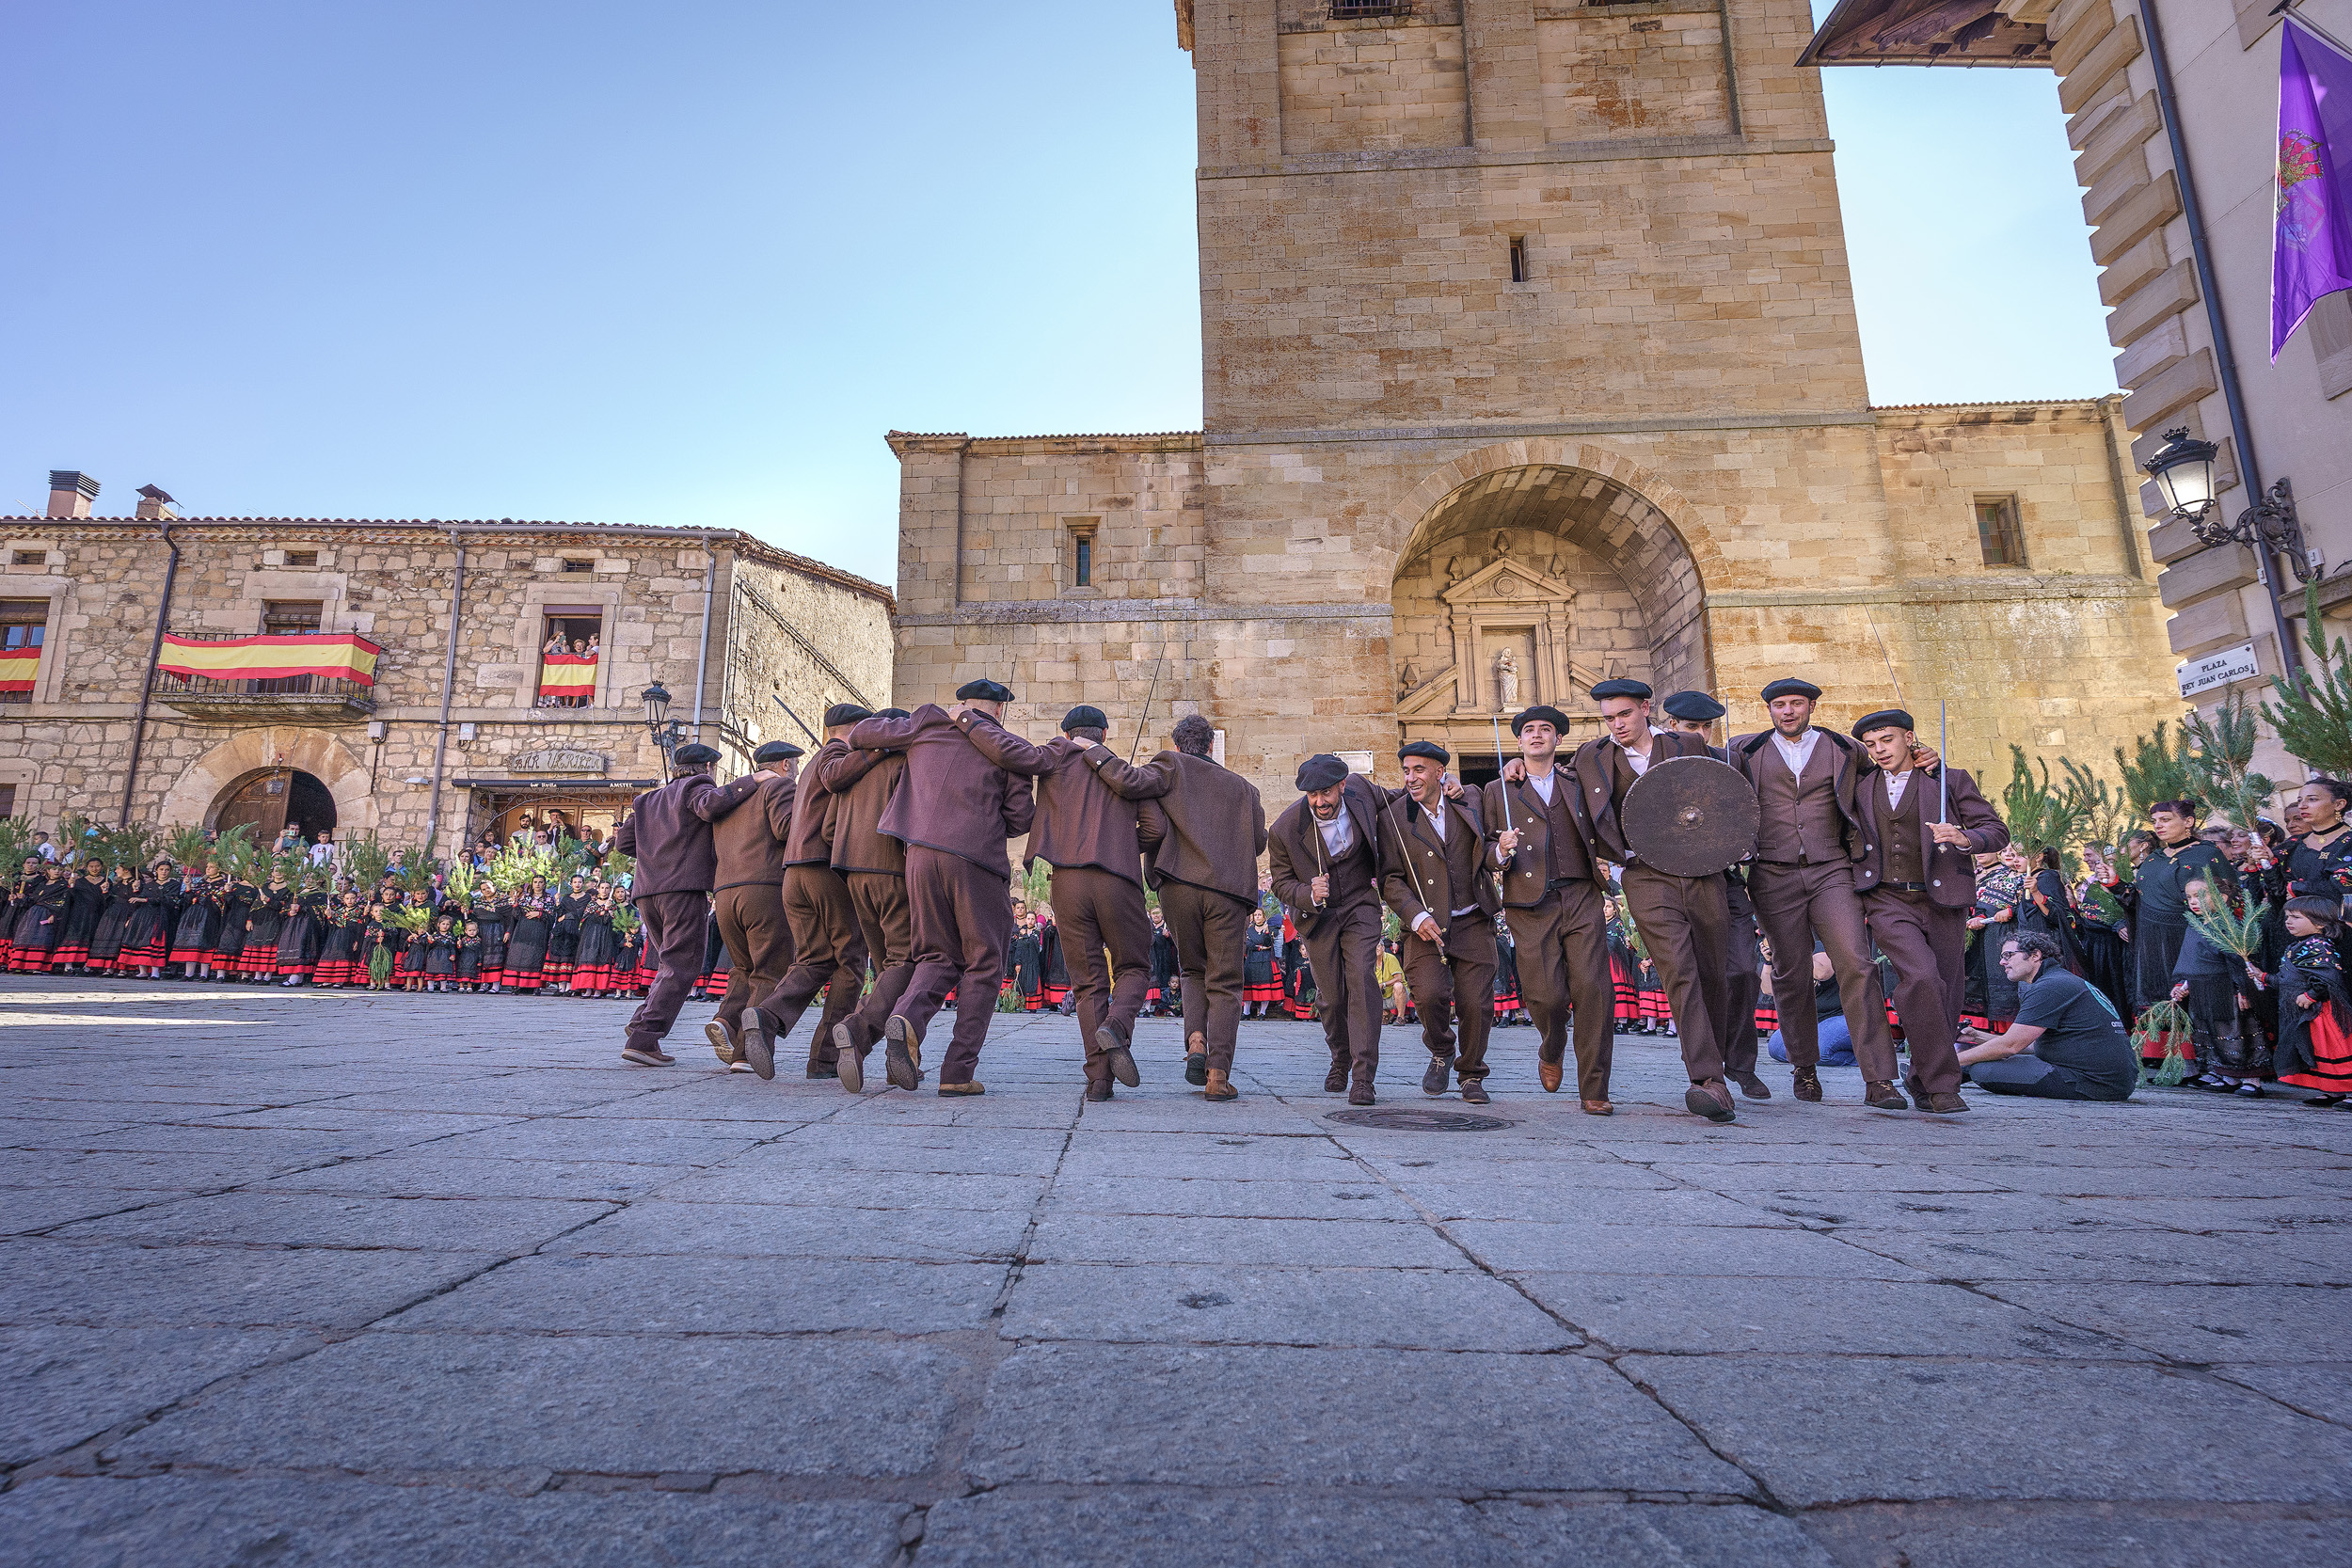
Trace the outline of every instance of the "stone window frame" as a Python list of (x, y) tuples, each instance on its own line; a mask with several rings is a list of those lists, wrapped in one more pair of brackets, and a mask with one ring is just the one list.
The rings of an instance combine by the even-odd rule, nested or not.
[[(1100, 585), (1101, 561), (1099, 552), (1103, 517), (1097, 515), (1060, 517), (1060, 541), (1056, 568), (1058, 597), (1085, 598), (1104, 596)], [(1075, 581), (1078, 550), (1082, 542), (1086, 546), (1089, 567), (1088, 583), (1082, 585)]]
[(0, 599), (46, 599), (50, 605), (43, 625), (42, 649), (29, 703), (8, 705), (0, 714), (21, 718), (26, 709), (60, 700), (57, 689), (66, 659), (67, 642), (64, 626), (75, 585), (72, 579), (47, 575), (26, 576), (24, 569), (0, 568)]
[[(2026, 544), (2020, 499), (2014, 492), (1972, 492), (1970, 518), (1976, 530), (1980, 552), (1979, 565), (1986, 570), (2029, 570), (2031, 557)], [(1998, 530), (2014, 559), (1997, 562), (1983, 558), (1984, 539), (1981, 511), (1988, 503), (2003, 508), (2004, 516)]]
[[(317, 600), (322, 606), (320, 630), (370, 637), (374, 616), (372, 610), (355, 610), (348, 595), (348, 574), (326, 569), (291, 569), (277, 565), (262, 565), (246, 571), (230, 612), (236, 625), (206, 629), (224, 629), (244, 637), (264, 634), (268, 602)], [(167, 630), (197, 629), (190, 626), (173, 626)]]
[[(564, 574), (558, 572), (525, 585), (522, 610), (509, 632), (523, 674), (513, 689), (515, 706), (534, 717), (580, 716), (620, 705), (612, 697), (612, 683), (617, 660), (613, 656), (613, 637), (625, 594), (622, 584), (598, 582), (588, 574)], [(539, 709), (536, 705), (548, 608), (551, 604), (596, 604), (601, 607), (602, 625), (594, 697), (587, 708)]]
[[(32, 797), (40, 783), (38, 764), (26, 757), (0, 757), (0, 786), (15, 791), (10, 815), (32, 825), (35, 819), (31, 807)], [(12, 877), (18, 867), (12, 865), (8, 868)]]

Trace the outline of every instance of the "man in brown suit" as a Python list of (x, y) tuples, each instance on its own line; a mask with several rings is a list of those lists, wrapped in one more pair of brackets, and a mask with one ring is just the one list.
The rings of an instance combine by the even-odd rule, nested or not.
[(1319, 991), (1330, 1064), (1325, 1085), (1327, 1093), (1346, 1088), (1351, 1105), (1374, 1104), (1382, 1007), (1375, 972), (1382, 920), (1378, 823), (1384, 794), (1335, 755), (1318, 754), (1301, 764), (1295, 780), (1303, 795), (1276, 820), (1267, 837), (1271, 890), (1289, 910), (1305, 945)]
[(1968, 1109), (1958, 1091), (1963, 1075), (1957, 1053), (1957, 1021), (1963, 1007), (1967, 923), (1976, 899), (1975, 855), (1999, 851), (2010, 842), (2008, 831), (1965, 769), (1922, 765), (1911, 715), (1898, 708), (1867, 715), (1851, 727), (1872, 765), (1861, 774), (1858, 789), (1863, 845), (1854, 878), (1872, 938), (1896, 969), (1894, 1001), (1908, 1044), (1911, 1070), (1905, 1084), (1923, 1110), (1946, 1115)]
[[(1718, 1023), (1727, 1079), (1750, 1099), (1770, 1100), (1771, 1090), (1756, 1070), (1758, 1044), (1754, 1016), (1761, 994), (1762, 949), (1754, 908), (1743, 871), (1736, 867), (1724, 874), (1728, 915), (1726, 967), (1727, 1004)], [(1698, 735), (1709, 742), (1709, 753), (1729, 763), (1728, 748), (1712, 746), (1712, 725), (1728, 711), (1708, 693), (1688, 690), (1672, 694), (1661, 704), (1672, 730)]]
[(1255, 786), (1214, 760), (1215, 729), (1205, 718), (1194, 713), (1179, 720), (1169, 732), (1172, 748), (1158, 754), (1148, 768), (1168, 779), (1168, 791), (1139, 808), (1139, 826), (1149, 839), (1147, 876), (1177, 953), (1186, 1043), (1186, 1081), (1218, 1101), (1238, 1098), (1231, 1084), (1245, 984), (1244, 941), (1258, 892), (1257, 858), (1269, 845), (1263, 805)]
[(1723, 875), (1681, 877), (1643, 863), (1624, 839), (1620, 812), (1627, 790), (1652, 766), (1672, 757), (1708, 754), (1702, 736), (1661, 730), (1651, 723), (1651, 688), (1636, 679), (1612, 679), (1593, 688), (1606, 733), (1578, 749), (1571, 765), (1585, 802), (1593, 855), (1621, 864), (1625, 901), (1667, 994), (1691, 1085), (1684, 1098), (1687, 1110), (1716, 1122), (1730, 1122), (1737, 1115), (1724, 1074), (1718, 1020), (1728, 1004), (1724, 977), (1728, 939), (1728, 912)]
[(1432, 741), (1408, 742), (1398, 752), (1406, 789), (1381, 811), (1383, 898), (1404, 926), (1400, 958), (1432, 1060), (1422, 1081), (1425, 1095), (1443, 1096), (1452, 1071), (1466, 1103), (1486, 1103), (1485, 1053), (1493, 1018), (1493, 984), (1498, 957), (1492, 920), (1502, 905), (1493, 881), (1498, 862), (1470, 800), (1443, 794), (1448, 752)]
[(1503, 915), (1514, 938), (1523, 998), (1538, 1032), (1538, 1075), (1546, 1092), (1557, 1092), (1561, 1085), (1572, 1015), (1580, 1098), (1587, 1114), (1610, 1114), (1609, 1087), (1613, 1050), (1613, 988), (1608, 955), (1606, 880), (1589, 850), (1590, 827), (1583, 797), (1556, 755), (1569, 721), (1555, 707), (1538, 705), (1514, 717), (1510, 726), (1520, 746), (1520, 777), (1491, 782), (1484, 790), (1485, 829), (1497, 836)]
[[(854, 1013), (834, 1025), (833, 1037), (836, 1056), (856, 1055), (861, 1080), (865, 1056), (883, 1035), (884, 1026), (914, 974), (912, 920), (906, 884), (904, 846), (880, 830), (880, 821), (906, 773), (902, 753), (847, 750), (811, 771), (816, 784), (835, 796), (832, 867), (846, 882), (874, 974), (872, 990)], [(887, 706), (874, 716), (900, 720), (910, 717), (908, 710)]]
[(751, 998), (768, 994), (792, 966), (793, 943), (783, 898), (785, 847), (792, 823), (796, 790), (795, 761), (803, 750), (788, 742), (775, 741), (762, 745), (753, 753), (754, 764), (773, 773), (749, 800), (712, 824), (718, 868), (713, 911), (730, 960), (728, 988), (714, 1019), (705, 1026), (707, 1035), (723, 1063), (751, 1065), (741, 1047), (740, 1022)]
[(1084, 1051), (1087, 1097), (1096, 1101), (1113, 1099), (1113, 1081), (1136, 1088), (1140, 1079), (1131, 1050), (1133, 1027), (1148, 989), (1151, 934), (1142, 881), (1136, 802), (1168, 793), (1172, 778), (1157, 769), (1132, 768), (1104, 744), (1109, 721), (1098, 707), (1082, 704), (1064, 715), (1061, 736), (1040, 747), (992, 721), (974, 721), (966, 731), (976, 750), (1010, 773), (1038, 779), (1035, 813), (1025, 864), (1042, 859), (1053, 867), (1049, 896), (1065, 962), (1072, 975)]
[(645, 949), (658, 957), (659, 973), (644, 1001), (629, 1019), (622, 1058), (635, 1065), (667, 1066), (675, 1060), (660, 1045), (701, 974), (711, 892), (716, 882), (717, 858), (711, 827), (777, 775), (762, 769), (720, 787), (709, 775), (721, 753), (707, 745), (692, 742), (674, 752), (671, 782), (639, 798), (616, 832), (615, 848), (636, 859), (630, 896), (643, 921)]
[[(810, 1039), (804, 1075), (811, 1079), (837, 1078), (850, 1093), (863, 1091), (862, 1056), (841, 1060), (834, 1041), (834, 1028), (858, 1006), (866, 972), (866, 948), (845, 879), (832, 868), (834, 827), (842, 797), (813, 787), (799, 796), (784, 854), (783, 902), (792, 937), (794, 958), (791, 970), (745, 1014), (744, 1053), (762, 1079), (773, 1078), (775, 1043), (792, 1030), (820, 989), (827, 993), (826, 1006)], [(872, 713), (860, 705), (845, 703), (830, 705), (825, 713), (826, 738), (811, 768), (837, 764), (850, 752), (846, 736)]]
[(1820, 688), (1792, 676), (1770, 683), (1761, 692), (1772, 718), (1772, 729), (1733, 738), (1727, 754), (1756, 786), (1759, 806), (1758, 845), (1747, 879), (1760, 927), (1772, 950), (1773, 995), (1799, 1101), (1821, 1100), (1812, 959), (1817, 939), (1832, 961), (1869, 1105), (1882, 1109), (1911, 1108), (1894, 1084), (1898, 1069), (1883, 995), (1854, 878), (1853, 860), (1862, 827), (1854, 813), (1861, 756), (1853, 741), (1810, 724)]
[(848, 742), (854, 750), (902, 752), (907, 773), (880, 817), (879, 830), (905, 845), (915, 972), (885, 1026), (887, 1077), (894, 1087), (914, 1088), (923, 1034), (952, 989), (960, 996), (957, 1016), (937, 1092), (945, 1097), (985, 1093), (974, 1075), (992, 1016), (1013, 926), (1007, 839), (1029, 832), (1036, 806), (1030, 783), (992, 764), (968, 736), (973, 724), (997, 721), (1013, 694), (999, 683), (982, 678), (960, 687), (954, 713), (927, 703), (906, 719), (867, 718), (853, 729)]

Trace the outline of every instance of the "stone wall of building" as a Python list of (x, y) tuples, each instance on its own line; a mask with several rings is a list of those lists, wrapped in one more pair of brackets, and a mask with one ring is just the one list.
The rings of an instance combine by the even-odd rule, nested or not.
[[(269, 600), (318, 601), (323, 630), (357, 632), (381, 647), (373, 686), (355, 706), (290, 696), (230, 712), (177, 705), (166, 681), (150, 704), (130, 816), (172, 826), (206, 821), (237, 780), (279, 764), (318, 776), (337, 800), (338, 831), (373, 832), (389, 841), (421, 841), (431, 821), (445, 837), (465, 829), (469, 800), (456, 780), (543, 779), (608, 788), (661, 777), (662, 756), (647, 732), (641, 694), (657, 679), (674, 693), (672, 716), (692, 727), (697, 663), (704, 664), (704, 734), (739, 771), (758, 741), (794, 734), (773, 696), (806, 713), (841, 698), (848, 685), (885, 704), (891, 689), (890, 596), (876, 586), (738, 534), (712, 535), (553, 525), (427, 525), (183, 518), (170, 525), (181, 552), (167, 627), (181, 633), (256, 634)], [(121, 810), (135, 714), (169, 555), (157, 524), (116, 519), (8, 519), (0, 527), (44, 554), (40, 572), (15, 566), (0, 578), (0, 597), (54, 600), (34, 703), (0, 705), (0, 784), (16, 784), (15, 810), (43, 822), (72, 810), (111, 823)], [(598, 616), (601, 642), (595, 698), (588, 707), (537, 706), (541, 642), (549, 612)], [(458, 538), (467, 551), (446, 742), (441, 705)], [(601, 768), (551, 767), (559, 752), (603, 759)], [(702, 659), (706, 580), (711, 589), (708, 659)], [(315, 563), (289, 565), (288, 552), (314, 552)]]

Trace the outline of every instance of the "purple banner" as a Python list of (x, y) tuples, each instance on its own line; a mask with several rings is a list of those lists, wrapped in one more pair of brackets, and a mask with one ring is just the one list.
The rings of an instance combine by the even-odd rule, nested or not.
[(2352, 287), (2352, 57), (2289, 17), (2282, 26), (2280, 87), (2272, 334), (2272, 360), (2320, 296)]

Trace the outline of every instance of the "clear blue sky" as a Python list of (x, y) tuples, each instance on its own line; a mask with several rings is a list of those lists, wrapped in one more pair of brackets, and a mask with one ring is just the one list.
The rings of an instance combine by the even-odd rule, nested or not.
[[(894, 576), (895, 465), (882, 438), (889, 427), (995, 434), (1194, 428), (1200, 420), (1191, 74), (1165, 0), (830, 5), (721, 0), (685, 4), (12, 0), (0, 9), (0, 511), (40, 511), (49, 467), (79, 467), (104, 482), (101, 511), (127, 514), (139, 483), (161, 483), (194, 515), (548, 518), (741, 528), (888, 583)], [(1839, 71), (1827, 79), (1874, 400), (1883, 403), (2094, 395), (2114, 385), (2050, 74), (2040, 71)]]

